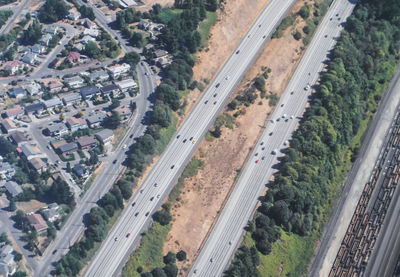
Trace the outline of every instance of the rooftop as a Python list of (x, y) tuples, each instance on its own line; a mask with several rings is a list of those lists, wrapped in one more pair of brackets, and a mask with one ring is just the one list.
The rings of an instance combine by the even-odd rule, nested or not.
[(88, 146), (90, 145), (97, 144), (97, 140), (93, 137), (95, 136), (84, 136), (80, 138), (77, 141), (78, 144), (82, 147)]
[(30, 214), (26, 216), (29, 222), (34, 228), (35, 230), (39, 232), (47, 229), (47, 225), (45, 221), (44, 220), (41, 215), (37, 214)]
[(20, 185), (13, 181), (9, 181), (4, 184), (6, 185), (4, 185), (8, 192), (14, 197), (23, 192), (23, 191)]
[(22, 132), (17, 130), (18, 131), (13, 132), (10, 136), (13, 140), (14, 142), (18, 144), (24, 142), (28, 141), (26, 137)]
[(114, 135), (113, 131), (109, 129), (104, 129), (100, 131), (101, 132), (96, 133), (96, 137), (97, 135), (102, 141), (103, 139), (103, 141), (108, 139)]
[(58, 148), (62, 153), (72, 151), (78, 148), (78, 147), (77, 143), (73, 142), (69, 142), (71, 143), (67, 143), (63, 145), (62, 145)]
[(82, 125), (86, 125), (86, 120), (83, 118), (71, 117), (67, 119), (67, 123), (72, 126), (78, 124)]

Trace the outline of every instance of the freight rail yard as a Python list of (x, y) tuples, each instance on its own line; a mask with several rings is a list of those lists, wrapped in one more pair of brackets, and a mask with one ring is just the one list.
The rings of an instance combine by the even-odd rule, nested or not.
[(400, 113), (397, 112), (393, 123), (387, 134), (389, 138), (378, 159), (371, 175), (370, 180), (365, 186), (340, 248), (328, 277), (339, 276), (363, 276), (365, 271), (377, 238), (386, 215), (393, 196), (399, 194), (399, 190), (396, 190), (400, 175)]

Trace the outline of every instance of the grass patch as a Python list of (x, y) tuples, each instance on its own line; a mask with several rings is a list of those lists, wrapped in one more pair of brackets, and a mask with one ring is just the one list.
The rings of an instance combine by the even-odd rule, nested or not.
[(215, 127), (219, 128), (223, 126), (224, 126), (232, 130), (234, 127), (235, 118), (232, 115), (225, 113), (221, 115), (219, 115), (214, 124)]
[(129, 260), (123, 270), (123, 276), (136, 277), (140, 277), (140, 273), (136, 272), (138, 267), (142, 267), (144, 272), (148, 272), (157, 267), (164, 267), (163, 258), (163, 245), (168, 233), (170, 229), (170, 224), (163, 226), (158, 223), (159, 222), (155, 222), (151, 228), (142, 238), (140, 243), (140, 247), (132, 254)]
[(124, 125), (120, 127), (113, 131), (114, 132), (114, 136), (115, 138), (113, 144), (112, 142), (113, 148), (113, 150), (115, 150), (124, 137), (127, 131), (129, 130), (128, 125), (124, 124)]
[(282, 37), (282, 34), (284, 30), (285, 30), (295, 22), (296, 16), (297, 15), (290, 15), (284, 18), (274, 34), (273, 33), (272, 38), (278, 38)]
[[(261, 265), (258, 269), (262, 276), (299, 276), (301, 275), (308, 262), (309, 257), (313, 254), (313, 244), (314, 236), (308, 236), (302, 237), (292, 233), (287, 233), (281, 230), (281, 239), (273, 244), (271, 253), (267, 256), (260, 254)], [(251, 241), (250, 235), (248, 235), (249, 240)], [(279, 275), (280, 269), (282, 271)]]
[(166, 128), (162, 128), (160, 131), (160, 138), (156, 143), (156, 149), (157, 153), (161, 154), (165, 149), (169, 143), (172, 137), (176, 130), (177, 121), (179, 120), (177, 118), (174, 113), (172, 116), (172, 121), (170, 125)]
[(70, 153), (66, 154), (58, 154), (58, 157), (59, 155), (61, 161), (65, 162), (74, 161), (75, 159), (75, 157), (73, 153)]
[(178, 15), (184, 10), (180, 9), (162, 9), (158, 15), (157, 16), (161, 23), (166, 24), (170, 21), (175, 19), (177, 15)]
[(207, 11), (206, 16), (206, 18), (201, 22), (200, 23), (198, 29), (199, 32), (201, 37), (201, 45), (204, 47), (207, 43), (208, 38), (212, 27), (216, 23), (217, 19), (217, 13), (215, 12), (211, 12)]
[(80, 158), (81, 159), (87, 158), (86, 157), (81, 149), (78, 149), (77, 152)]

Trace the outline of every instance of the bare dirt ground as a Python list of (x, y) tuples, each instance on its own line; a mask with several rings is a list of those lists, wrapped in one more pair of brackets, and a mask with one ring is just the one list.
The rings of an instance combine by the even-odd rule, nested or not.
[[(224, 203), (232, 188), (237, 174), (237, 170), (241, 169), (250, 150), (258, 139), (265, 121), (272, 109), (268, 104), (268, 100), (259, 97), (252, 106), (246, 109), (246, 113), (237, 118), (233, 130), (223, 128), (221, 137), (211, 142), (204, 140), (194, 156), (205, 161), (205, 167), (195, 176), (187, 180), (181, 194), (181, 201), (172, 208), (173, 223), (164, 246), (164, 252), (172, 251), (176, 252), (182, 249), (187, 252), (187, 262), (178, 264), (181, 276), (187, 274), (183, 271), (192, 263)], [(242, 37), (236, 34), (243, 34), (268, 1), (255, 1), (251, 4), (245, 1), (236, 1), (226, 5), (225, 11), (220, 20), (213, 29), (208, 52), (201, 52), (200, 57), (201, 62), (194, 68), (196, 80), (211, 79), (229, 55), (221, 53), (230, 53)], [(288, 28), (280, 39), (274, 39), (268, 43), (233, 95), (232, 98), (259, 74), (262, 66), (268, 66), (272, 71), (266, 81), (266, 91), (281, 95), (297, 65), (301, 57), (303, 43), (294, 39), (291, 33), (296, 29), (301, 30), (304, 23), (297, 19), (295, 27)], [(301, 0), (297, 2), (290, 12), (297, 12), (306, 1)], [(199, 93), (192, 93), (192, 102), (197, 100)], [(254, 6), (258, 7), (251, 12), (247, 13)], [(233, 41), (227, 46), (226, 41)], [(244, 20), (243, 14), (248, 15)]]
[(141, 3), (142, 1), (144, 5), (142, 6), (138, 6), (137, 9), (141, 11), (145, 11), (151, 9), (152, 6), (156, 4), (160, 4), (163, 7), (172, 7), (174, 3), (174, 0), (142, 0)]

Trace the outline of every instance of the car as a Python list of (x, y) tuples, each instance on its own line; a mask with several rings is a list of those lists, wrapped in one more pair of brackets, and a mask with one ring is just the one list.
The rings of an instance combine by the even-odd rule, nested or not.
[(276, 155), (278, 151), (279, 150), (275, 149), (271, 152), (273, 155)]
[(264, 160), (265, 158), (265, 156), (264, 156), (260, 159)]
[(55, 249), (52, 253), (53, 255), (57, 253), (57, 249)]
[(180, 137), (180, 135), (176, 135), (178, 136), (175, 138), (179, 139)]
[(172, 170), (174, 167), (174, 165), (172, 165), (171, 168)]
[(288, 115), (284, 114), (283, 113), (282, 118), (286, 118), (286, 116)]
[(285, 104), (281, 104), (281, 107), (285, 106), (283, 105)]
[(99, 62), (97, 63), (96, 64), (96, 65), (100, 65), (100, 62)]
[(140, 212), (136, 212), (135, 215), (135, 217), (137, 217), (139, 213)]
[(294, 91), (293, 91), (289, 94), (293, 95), (294, 93)]
[(256, 163), (260, 162), (259, 161), (258, 158), (255, 162)]
[(160, 194), (159, 195), (158, 193), (157, 198), (160, 198)]
[(30, 77), (32, 75), (28, 74), (27, 73), (26, 77)]
[(116, 164), (117, 160), (116, 158), (115, 160), (111, 163)]
[(271, 132), (270, 131), (269, 136), (272, 136), (273, 134), (273, 132)]
[(184, 143), (188, 140), (186, 139), (184, 139), (183, 142)]
[(116, 241), (118, 241), (118, 238), (116, 237), (113, 239)]
[(217, 93), (216, 93), (213, 95), (214, 99), (217, 95)]
[(218, 88), (220, 85), (220, 83), (219, 83), (214, 87)]
[(50, 149), (50, 145), (45, 146), (49, 149)]
[(156, 183), (155, 182), (154, 187), (158, 187), (158, 184)]
[(261, 38), (265, 39), (267, 37), (265, 35)]
[(229, 241), (229, 245), (232, 245), (232, 243), (233, 242)]
[(148, 212), (145, 214), (146, 218), (149, 214), (149, 212)]
[(131, 138), (133, 137), (133, 134), (132, 134), (128, 137)]
[(262, 150), (265, 150), (265, 147), (262, 147)]
[(289, 145), (289, 141), (286, 140), (283, 144), (286, 146)]
[(217, 102), (216, 100), (213, 104), (215, 105)]
[(226, 77), (225, 75), (225, 80), (229, 80), (230, 76), (228, 74)]
[(258, 27), (261, 27), (261, 24), (259, 24)]
[(240, 50), (238, 50), (237, 49), (236, 54), (239, 54), (240, 52)]
[(144, 63), (143, 62), (139, 63), (143, 66), (144, 66)]
[(141, 188), (140, 193), (143, 193), (144, 190), (142, 189)]
[(136, 203), (137, 202), (133, 202), (131, 206), (134, 207)]
[(336, 15), (338, 18), (339, 14), (339, 13), (337, 13)]
[(118, 37), (116, 36), (115, 35), (114, 39), (118, 40)]
[(125, 149), (127, 148), (127, 145), (125, 143), (122, 148)]
[(130, 233), (127, 233), (126, 238), (129, 238), (130, 237)]
[(303, 89), (307, 91), (310, 89), (310, 84), (307, 84), (305, 88)]
[(151, 197), (150, 200), (151, 201), (155, 198), (153, 197)]
[(213, 258), (210, 258), (210, 262), (213, 262)]
[(188, 140), (192, 141), (193, 139), (193, 137), (189, 137), (191, 138)]
[(197, 269), (196, 270), (195, 268), (194, 273), (197, 273)]
[(258, 156), (258, 153), (256, 153), (255, 156)]
[(249, 38), (252, 36), (249, 34), (248, 37)]
[(274, 123), (274, 120), (272, 119), (269, 121), (272, 123)]
[(294, 119), (294, 115), (293, 115), (289, 118)]
[(260, 144), (261, 145), (265, 144), (264, 143), (263, 140)]
[(147, 77), (148, 73), (147, 72), (144, 73)]
[(276, 121), (279, 122), (280, 120), (280, 118), (277, 118)]
[(208, 103), (208, 100), (207, 100), (203, 103), (206, 104)]
[(192, 144), (196, 144), (197, 140), (195, 138), (192, 142)]
[(329, 36), (327, 35), (323, 36), (326, 38)]

